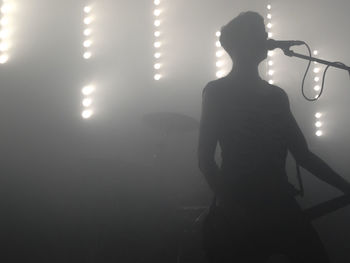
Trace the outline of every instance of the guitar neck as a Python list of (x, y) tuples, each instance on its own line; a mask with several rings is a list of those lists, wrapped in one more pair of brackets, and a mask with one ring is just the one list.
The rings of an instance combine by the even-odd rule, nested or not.
[(348, 194), (333, 199), (305, 210), (304, 211), (311, 220), (314, 220), (323, 216), (329, 213), (333, 212), (350, 204), (350, 194)]

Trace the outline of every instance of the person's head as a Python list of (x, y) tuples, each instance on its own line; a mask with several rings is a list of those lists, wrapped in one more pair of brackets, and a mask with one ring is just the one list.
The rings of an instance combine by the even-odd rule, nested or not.
[(241, 13), (227, 24), (221, 28), (221, 32), (220, 41), (222, 46), (235, 62), (242, 63), (257, 64), (257, 65), (267, 57), (267, 53), (266, 42), (268, 35), (265, 28), (264, 19), (261, 15), (255, 12), (250, 11)]

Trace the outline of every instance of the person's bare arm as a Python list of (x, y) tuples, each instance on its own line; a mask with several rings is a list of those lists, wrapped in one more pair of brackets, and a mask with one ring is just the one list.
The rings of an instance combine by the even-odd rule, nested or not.
[(315, 154), (309, 150), (306, 140), (293, 115), (290, 108), (289, 100), (287, 94), (283, 91), (282, 100), (283, 110), (284, 126), (285, 132), (288, 148), (296, 160), (298, 164), (310, 172), (318, 178), (327, 183), (335, 187), (341, 191), (345, 193), (350, 193), (350, 183), (343, 178), (331, 168), (328, 164)]

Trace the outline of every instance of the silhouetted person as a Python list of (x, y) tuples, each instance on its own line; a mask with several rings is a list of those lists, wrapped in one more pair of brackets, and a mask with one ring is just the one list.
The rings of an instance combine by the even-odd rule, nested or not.
[[(346, 193), (350, 193), (350, 184), (337, 174), (322, 160), (309, 150), (307, 143), (291, 112), (288, 97), (284, 90), (268, 83), (259, 77), (258, 66), (267, 56), (266, 42), (267, 38), (263, 17), (254, 12), (246, 12), (241, 14), (222, 28), (220, 39), (222, 46), (231, 57), (234, 63), (232, 71), (225, 77), (208, 83), (203, 92), (203, 100), (198, 152), (200, 169), (217, 197), (217, 205), (208, 216), (204, 228), (204, 242), (208, 257), (211, 262), (265, 262), (272, 254), (283, 254), (288, 256), (293, 263), (330, 262), (317, 233), (296, 201), (285, 171), (287, 153), (288, 149), (300, 165), (322, 180)], [(222, 163), (220, 169), (214, 160), (215, 150), (218, 142), (221, 149)], [(248, 261), (239, 261), (244, 258)]]

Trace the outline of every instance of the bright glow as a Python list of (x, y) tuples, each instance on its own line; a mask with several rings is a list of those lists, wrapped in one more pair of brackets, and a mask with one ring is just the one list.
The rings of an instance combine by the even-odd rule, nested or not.
[(84, 107), (90, 107), (92, 104), (92, 99), (90, 98), (85, 98), (82, 103)]
[(320, 78), (319, 77), (315, 77), (314, 80), (315, 82), (319, 82), (320, 80)]
[(90, 40), (85, 40), (83, 44), (83, 46), (87, 48), (91, 46), (92, 45), (92, 41)]
[(161, 64), (160, 63), (156, 63), (154, 66), (155, 69), (160, 69), (161, 68)]
[(9, 48), (9, 44), (5, 42), (2, 42), (0, 45), (0, 51), (3, 52), (8, 50)]
[(268, 51), (268, 56), (272, 57), (274, 54), (274, 52), (272, 51)]
[(87, 17), (84, 19), (84, 23), (87, 25), (91, 24), (93, 20), (93, 18), (91, 17)]
[(268, 23), (267, 26), (270, 30), (272, 28), (272, 24), (270, 23)]
[(267, 18), (270, 19), (272, 19), (272, 15), (271, 14), (267, 14)]
[(222, 51), (217, 51), (216, 53), (216, 57), (222, 57), (224, 54), (224, 52)]
[(84, 59), (90, 59), (92, 57), (92, 53), (90, 52), (84, 52), (84, 56), (83, 54)]
[(9, 58), (9, 56), (5, 54), (2, 54), (0, 57), (0, 64), (3, 64), (7, 62)]
[(322, 117), (322, 113), (319, 112), (315, 114), (315, 117), (318, 119)]
[(314, 88), (315, 91), (320, 91), (321, 89), (322, 88), (318, 85), (317, 84)]
[(318, 51), (316, 50), (314, 50), (313, 53), (316, 57), (318, 55)]
[(83, 87), (82, 92), (85, 96), (87, 96), (91, 95), (94, 91), (94, 86), (90, 85)]
[(275, 65), (274, 64), (274, 63), (271, 59), (269, 62), (268, 60), (268, 65), (271, 66)]
[(317, 136), (319, 137), (323, 135), (323, 132), (320, 130), (319, 129), (316, 133)]
[(272, 32), (268, 32), (268, 38), (270, 38), (274, 35), (273, 34)]
[(216, 63), (216, 67), (222, 67), (224, 64), (224, 62), (222, 61), (217, 61)]
[(160, 48), (161, 46), (161, 42), (158, 41), (154, 43), (154, 47), (156, 48)]
[(312, 71), (315, 73), (319, 73), (320, 71), (320, 69), (318, 68), (316, 68)]
[(92, 9), (90, 6), (85, 6), (84, 9), (85, 14), (86, 13), (90, 13)]
[(160, 3), (160, 0), (154, 0), (154, 4), (157, 5), (161, 4)]
[(154, 34), (155, 37), (159, 37), (161, 33), (159, 32), (161, 31), (156, 31)]
[(0, 33), (0, 38), (3, 39), (7, 38), (9, 35), (9, 31), (7, 30), (1, 30)]
[(157, 10), (154, 10), (154, 15), (156, 16), (160, 16), (161, 12), (159, 9), (155, 9)]
[(271, 77), (274, 73), (274, 71), (273, 70), (269, 70), (268, 73)]
[(217, 77), (220, 78), (224, 76), (224, 72), (222, 71), (218, 71), (216, 74)]
[(216, 47), (221, 47), (221, 45), (220, 41), (216, 41)]
[(4, 4), (1, 8), (1, 13), (5, 14), (11, 11), (11, 5), (9, 4)]
[(161, 57), (161, 53), (158, 52), (154, 54), (154, 57), (158, 59)]
[(155, 74), (154, 77), (154, 79), (158, 81), (159, 80), (160, 80), (162, 76), (159, 74)]
[(161, 21), (159, 20), (155, 20), (154, 25), (157, 27), (159, 27), (161, 23)]
[(220, 37), (221, 36), (221, 32), (219, 31), (217, 31), (216, 34), (217, 37)]
[(0, 21), (1, 26), (5, 26), (8, 25), (9, 21), (10, 20), (6, 17), (3, 17)]
[(91, 110), (85, 110), (82, 112), (82, 116), (84, 119), (88, 119), (92, 117), (93, 113), (93, 111)]
[(274, 81), (273, 80), (269, 80), (269, 84), (273, 85), (274, 83)]
[(84, 32), (85, 37), (86, 36), (90, 36), (92, 32), (92, 30), (88, 28), (89, 29), (85, 29)]
[(322, 125), (322, 122), (319, 121), (315, 123), (315, 126), (319, 128), (322, 127), (323, 123)]
[(269, 4), (268, 6), (267, 4), (267, 9), (271, 10), (272, 6)]

